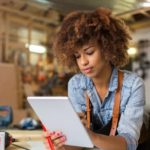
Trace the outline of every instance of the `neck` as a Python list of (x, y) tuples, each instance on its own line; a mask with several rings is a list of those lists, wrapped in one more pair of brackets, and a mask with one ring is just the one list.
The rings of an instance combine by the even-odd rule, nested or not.
[(93, 81), (96, 87), (101, 88), (108, 88), (111, 76), (112, 72), (112, 66), (110, 65), (106, 67), (105, 67), (97, 77), (93, 78)]

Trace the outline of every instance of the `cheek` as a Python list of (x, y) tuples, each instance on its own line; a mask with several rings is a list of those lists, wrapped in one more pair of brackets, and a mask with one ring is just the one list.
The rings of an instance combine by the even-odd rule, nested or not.
[(99, 57), (93, 57), (90, 62), (94, 65), (96, 65), (96, 66), (101, 64), (101, 61)]
[(95, 60), (93, 60), (92, 64), (93, 62), (93, 64), (98, 70), (103, 68), (106, 64), (106, 62), (101, 58), (95, 58)]

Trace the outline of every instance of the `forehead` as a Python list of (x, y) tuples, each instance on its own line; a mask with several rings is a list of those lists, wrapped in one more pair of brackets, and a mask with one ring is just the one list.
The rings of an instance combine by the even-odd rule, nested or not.
[(97, 47), (97, 45), (96, 44), (91, 42), (92, 43), (85, 44), (82, 46), (76, 48), (75, 51), (76, 52), (80, 51), (84, 51), (92, 47)]

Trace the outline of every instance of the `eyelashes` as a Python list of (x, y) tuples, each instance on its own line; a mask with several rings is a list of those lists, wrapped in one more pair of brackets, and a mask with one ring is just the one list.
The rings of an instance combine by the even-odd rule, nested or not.
[[(92, 51), (90, 48), (88, 51), (87, 49), (84, 53), (84, 55), (92, 55), (94, 52), (93, 48)], [(79, 53), (75, 53), (74, 56), (77, 60), (78, 59), (81, 57), (81, 54)]]
[(94, 51), (90, 51), (85, 53), (88, 55), (92, 55), (94, 52)]

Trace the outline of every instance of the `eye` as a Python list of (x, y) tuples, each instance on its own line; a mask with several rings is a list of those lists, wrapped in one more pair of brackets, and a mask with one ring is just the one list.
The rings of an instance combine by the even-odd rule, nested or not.
[(92, 55), (94, 52), (94, 48), (90, 48), (85, 51), (87, 55)]

